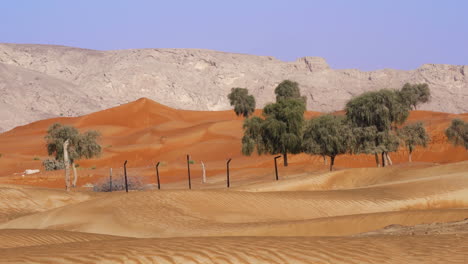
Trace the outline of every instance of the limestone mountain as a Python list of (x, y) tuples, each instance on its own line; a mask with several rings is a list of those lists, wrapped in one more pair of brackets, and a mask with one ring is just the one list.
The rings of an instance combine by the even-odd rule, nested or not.
[(417, 83), (424, 82), (429, 84), (432, 94), (432, 100), (420, 109), (455, 113), (468, 112), (468, 66), (426, 64), (417, 69), (408, 71), (387, 69), (365, 72), (354, 69), (336, 70), (330, 68), (324, 59), (317, 57), (305, 57), (292, 62), (284, 62), (271, 57), (229, 53), (207, 50), (185, 49), (151, 49), (100, 51), (59, 46), (24, 44), (0, 44), (0, 132), (37, 120), (57, 116), (76, 116), (107, 108), (145, 97), (174, 108), (196, 110), (222, 110), (231, 108), (227, 99), (227, 95), (232, 87), (247, 87), (256, 98), (258, 107), (262, 107), (268, 102), (274, 101), (274, 87), (283, 80), (289, 79), (299, 82), (301, 86), (301, 93), (307, 96), (308, 109), (316, 111), (332, 111), (342, 109), (347, 100), (354, 96), (366, 91), (384, 88), (400, 88), (406, 82)]

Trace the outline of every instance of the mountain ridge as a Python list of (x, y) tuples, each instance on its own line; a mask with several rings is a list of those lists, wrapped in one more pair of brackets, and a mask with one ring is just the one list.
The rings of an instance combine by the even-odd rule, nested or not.
[(40, 119), (58, 116), (77, 116), (101, 110), (146, 97), (172, 108), (190, 110), (226, 110), (231, 108), (226, 96), (232, 87), (247, 87), (257, 100), (257, 108), (263, 107), (266, 103), (274, 101), (274, 88), (282, 80), (289, 79), (299, 82), (303, 94), (308, 97), (308, 110), (328, 112), (342, 109), (347, 100), (363, 92), (384, 88), (399, 88), (406, 82), (416, 83), (425, 82), (429, 84), (433, 95), (432, 101), (420, 108), (426, 110), (456, 113), (468, 112), (468, 65), (424, 64), (418, 68), (410, 71), (387, 69), (372, 71), (362, 71), (355, 69), (332, 69), (322, 57), (303, 57), (291, 62), (285, 62), (270, 56), (260, 56), (199, 49), (140, 49), (104, 51), (49, 45), (25, 44), (0, 44), (0, 91), (3, 98), (0, 98), (0, 132)]

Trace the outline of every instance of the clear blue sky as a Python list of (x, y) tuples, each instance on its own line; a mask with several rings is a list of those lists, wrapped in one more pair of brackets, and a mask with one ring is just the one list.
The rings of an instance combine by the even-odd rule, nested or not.
[(304, 56), (320, 56), (325, 58), (333, 68), (355, 68), (370, 70), (386, 68), (413, 69), (425, 63), (468, 64), (468, 1), (462, 0), (331, 0), (315, 1), (235, 0), (231, 1), (213, 0), (172, 1), (128, 0), (2, 0), (0, 7), (0, 42), (53, 44), (103, 50), (137, 48), (199, 48), (241, 53), (273, 56), (284, 61), (291, 61)]

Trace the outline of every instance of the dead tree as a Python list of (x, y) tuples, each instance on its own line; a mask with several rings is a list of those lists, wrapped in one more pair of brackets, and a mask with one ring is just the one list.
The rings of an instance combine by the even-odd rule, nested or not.
[(205, 166), (203, 162), (204, 161), (201, 161), (202, 171), (202, 184), (206, 183), (206, 171)]

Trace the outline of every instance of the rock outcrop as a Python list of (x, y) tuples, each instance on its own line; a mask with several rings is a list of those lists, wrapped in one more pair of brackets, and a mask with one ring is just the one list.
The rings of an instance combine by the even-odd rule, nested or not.
[(363, 92), (383, 88), (399, 88), (406, 82), (416, 83), (425, 82), (429, 84), (433, 97), (430, 103), (424, 105), (420, 109), (457, 113), (468, 112), (468, 66), (440, 65), (426, 64), (415, 70), (407, 71), (388, 69), (366, 72), (354, 69), (338, 70), (331, 69), (323, 58), (313, 57), (305, 57), (293, 62), (284, 62), (271, 57), (229, 53), (206, 50), (184, 49), (154, 49), (98, 51), (59, 46), (18, 44), (0, 44), (0, 131), (4, 131), (36, 120), (56, 116), (75, 116), (111, 107), (143, 97), (147, 97), (173, 108), (199, 110), (216, 110), (231, 109), (226, 96), (232, 87), (247, 87), (257, 100), (257, 107), (262, 107), (266, 103), (274, 100), (274, 87), (285, 78), (300, 82), (302, 93), (308, 97), (308, 109), (316, 111), (332, 111), (342, 109), (348, 99)]

